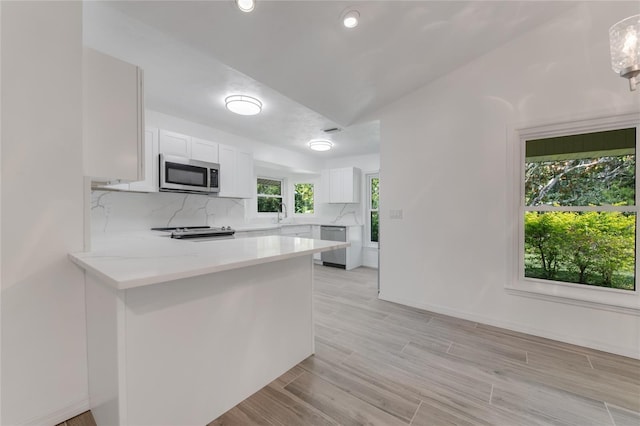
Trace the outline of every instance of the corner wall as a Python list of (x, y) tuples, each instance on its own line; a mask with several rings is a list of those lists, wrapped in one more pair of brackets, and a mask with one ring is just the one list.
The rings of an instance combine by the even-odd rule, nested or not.
[(2, 116), (1, 139), (1, 221), (2, 309), (1, 313), (2, 425), (55, 424), (88, 409), (87, 371), (83, 273), (66, 258), (69, 252), (83, 250), (82, 114), (81, 107), (82, 2), (1, 2), (1, 104)]
[[(511, 275), (511, 266), (507, 260), (514, 247), (511, 241), (517, 229), (517, 220), (509, 203), (508, 148), (514, 129), (520, 126), (640, 111), (640, 98), (637, 92), (629, 92), (628, 83), (609, 69), (608, 29), (614, 22), (639, 12), (636, 2), (586, 2), (571, 9), (563, 15), (451, 73), (380, 111), (381, 127), (381, 226), (384, 242), (381, 253), (381, 298), (455, 316), (634, 357), (640, 358), (640, 316), (618, 313), (506, 294), (504, 287)], [(404, 219), (389, 219), (389, 209), (404, 209)]]

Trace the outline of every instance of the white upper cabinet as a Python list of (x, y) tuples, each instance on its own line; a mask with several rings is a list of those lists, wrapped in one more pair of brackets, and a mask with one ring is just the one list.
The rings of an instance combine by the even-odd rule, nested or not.
[(129, 186), (129, 191), (142, 192), (158, 192), (159, 179), (158, 175), (159, 171), (158, 150), (158, 129), (145, 129), (145, 173), (144, 180), (137, 182), (132, 182)]
[(143, 74), (140, 68), (86, 47), (83, 51), (83, 162), (84, 174), (96, 181), (138, 181), (144, 179), (145, 174), (144, 135), (144, 105)]
[(254, 184), (253, 157), (252, 153), (232, 146), (220, 144), (219, 149), (220, 179), (220, 188), (219, 197), (238, 198), (252, 198), (254, 191)]
[(191, 139), (191, 154), (190, 158), (196, 160), (214, 163), (219, 163), (219, 145), (215, 142), (205, 140), (193, 137)]
[(328, 175), (329, 194), (328, 203), (360, 203), (360, 181), (361, 173), (360, 169), (353, 167), (347, 167), (345, 168), (330, 169)]
[(114, 190), (137, 192), (158, 192), (159, 179), (158, 178), (159, 163), (158, 158), (158, 129), (145, 129), (145, 150), (144, 154), (145, 160), (145, 171), (144, 180), (135, 182), (100, 186), (95, 187), (98, 189), (102, 188)]
[(192, 139), (190, 136), (164, 130), (159, 130), (159, 152), (164, 154), (180, 156), (187, 158), (191, 158), (191, 143)]

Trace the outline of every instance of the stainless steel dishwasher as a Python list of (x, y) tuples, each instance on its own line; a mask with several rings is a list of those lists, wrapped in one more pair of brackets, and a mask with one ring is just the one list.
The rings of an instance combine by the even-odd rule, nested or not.
[[(323, 265), (346, 269), (346, 248), (329, 251), (323, 252), (322, 251), (321, 258)], [(321, 226), (321, 239), (324, 240), (346, 242), (347, 240), (347, 229), (343, 226)]]

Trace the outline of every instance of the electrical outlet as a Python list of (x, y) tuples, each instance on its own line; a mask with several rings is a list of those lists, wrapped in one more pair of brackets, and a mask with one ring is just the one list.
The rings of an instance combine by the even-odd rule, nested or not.
[(397, 209), (393, 210), (390, 210), (390, 218), (393, 219), (402, 219), (403, 217), (403, 210), (401, 209)]

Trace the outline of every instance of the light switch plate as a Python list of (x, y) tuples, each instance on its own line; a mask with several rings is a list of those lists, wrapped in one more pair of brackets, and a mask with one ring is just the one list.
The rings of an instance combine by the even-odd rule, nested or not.
[(402, 219), (403, 217), (403, 210), (401, 209), (395, 209), (390, 210), (390, 218), (393, 219)]

